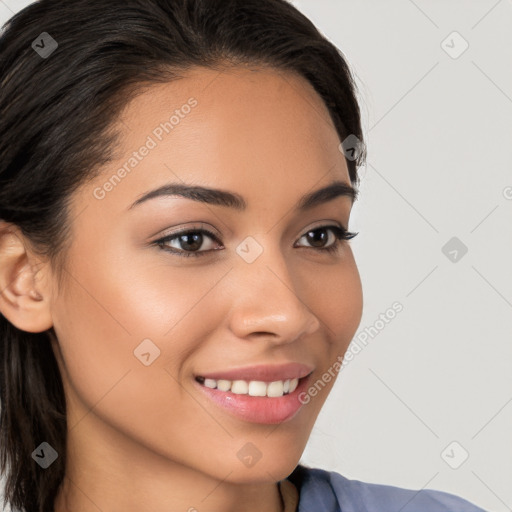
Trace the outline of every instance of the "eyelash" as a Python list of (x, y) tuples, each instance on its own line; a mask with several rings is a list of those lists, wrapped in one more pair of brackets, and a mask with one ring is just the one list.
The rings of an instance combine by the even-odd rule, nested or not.
[[(208, 235), (211, 238), (218, 243), (220, 243), (215, 234), (208, 230), (204, 229), (187, 229), (162, 238), (155, 241), (154, 244), (160, 247), (161, 249), (181, 257), (199, 257), (211, 252), (214, 250), (198, 251), (189, 251), (172, 249), (164, 245), (167, 242), (175, 240), (182, 236), (199, 233)], [(307, 231), (301, 238), (312, 232), (319, 230), (330, 230), (335, 234), (336, 240), (332, 245), (324, 248), (306, 247), (314, 250), (318, 252), (335, 253), (340, 249), (341, 240), (349, 240), (355, 237), (358, 233), (349, 232), (345, 229), (335, 225), (324, 225)]]

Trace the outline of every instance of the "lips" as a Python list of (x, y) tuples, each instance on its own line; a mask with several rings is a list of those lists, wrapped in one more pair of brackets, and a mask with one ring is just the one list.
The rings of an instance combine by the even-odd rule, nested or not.
[(195, 377), (201, 377), (205, 379), (224, 380), (234, 381), (237, 380), (271, 382), (281, 380), (296, 379), (300, 379), (310, 374), (314, 369), (311, 365), (294, 362), (276, 365), (257, 365), (217, 371), (196, 373)]
[[(243, 421), (253, 423), (274, 424), (292, 420), (304, 405), (299, 397), (306, 388), (314, 368), (308, 365), (294, 362), (278, 365), (262, 365), (211, 372), (207, 372), (195, 375), (195, 385), (200, 393), (222, 410)], [(250, 394), (253, 386), (266, 388), (266, 396), (253, 396), (247, 394), (244, 386), (248, 386)], [(287, 381), (289, 387), (284, 394), (283, 386)], [(232, 384), (236, 387), (236, 392), (229, 388)], [(273, 388), (281, 387), (278, 391)]]

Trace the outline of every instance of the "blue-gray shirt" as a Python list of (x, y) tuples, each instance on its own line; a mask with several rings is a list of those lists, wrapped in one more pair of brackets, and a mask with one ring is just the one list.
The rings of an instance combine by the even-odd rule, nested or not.
[(288, 478), (299, 489), (299, 499), (298, 512), (486, 512), (478, 507), (458, 496), (442, 491), (428, 489), (414, 490), (379, 484), (367, 483), (347, 478), (338, 473), (298, 465)]

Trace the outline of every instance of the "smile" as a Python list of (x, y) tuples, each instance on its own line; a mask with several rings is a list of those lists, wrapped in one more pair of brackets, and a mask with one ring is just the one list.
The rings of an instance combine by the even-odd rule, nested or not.
[(214, 379), (197, 376), (194, 381), (201, 393), (222, 410), (230, 415), (247, 422), (265, 424), (275, 424), (291, 420), (304, 405), (298, 398), (301, 392), (307, 388), (307, 384), (312, 373), (300, 378), (295, 378), (268, 382), (252, 380), (251, 381), (241, 380)]
[(222, 379), (216, 380), (197, 376), (196, 380), (206, 387), (213, 389), (217, 389), (221, 391), (230, 391), (235, 394), (263, 397), (279, 397), (293, 392), (297, 387), (299, 380), (298, 378), (274, 381), (269, 383), (261, 381), (251, 380), (252, 381), (238, 380), (231, 381)]

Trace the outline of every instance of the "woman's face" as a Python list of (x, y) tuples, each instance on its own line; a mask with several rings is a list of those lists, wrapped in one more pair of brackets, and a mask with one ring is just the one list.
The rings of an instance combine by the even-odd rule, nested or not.
[[(52, 341), (62, 373), (67, 398), (70, 446), (80, 457), (129, 464), (130, 470), (156, 460), (162, 467), (178, 464), (214, 477), (235, 482), (270, 481), (286, 477), (297, 464), (319, 412), (334, 382), (332, 378), (312, 397), (303, 393), (339, 361), (359, 325), (362, 308), (361, 280), (348, 241), (338, 240), (333, 229), (317, 229), (323, 226), (348, 227), (352, 201), (348, 194), (327, 194), (312, 206), (300, 208), (302, 198), (336, 181), (351, 185), (337, 132), (321, 99), (303, 78), (266, 69), (252, 70), (238, 68), (221, 72), (197, 68), (177, 82), (152, 86), (130, 103), (122, 115), (122, 152), (95, 180), (84, 185), (72, 196), (71, 215), (73, 234), (64, 285), (50, 301), (57, 342)], [(239, 202), (203, 201), (162, 193), (133, 204), (151, 191), (171, 185), (206, 187), (237, 195)], [(310, 374), (294, 392), (280, 397), (255, 397), (243, 393), (261, 393), (262, 385), (237, 383), (231, 393), (206, 386), (226, 386), (225, 380), (276, 382)], [(160, 239), (186, 230), (195, 233), (158, 243)], [(268, 388), (278, 396), (287, 389), (277, 382)], [(334, 253), (322, 249), (340, 244)], [(209, 377), (202, 385), (196, 377)]]

